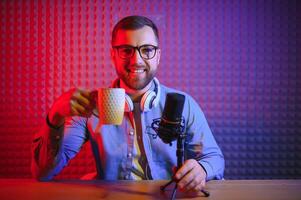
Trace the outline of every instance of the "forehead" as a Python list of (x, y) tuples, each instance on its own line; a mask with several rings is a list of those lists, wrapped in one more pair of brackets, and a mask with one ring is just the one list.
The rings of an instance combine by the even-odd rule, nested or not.
[(151, 27), (147, 26), (145, 26), (141, 28), (136, 30), (127, 30), (119, 29), (117, 32), (115, 39), (114, 46), (123, 45), (128, 44), (126, 45), (139, 46), (145, 44), (159, 45), (156, 43), (158, 43), (155, 35)]

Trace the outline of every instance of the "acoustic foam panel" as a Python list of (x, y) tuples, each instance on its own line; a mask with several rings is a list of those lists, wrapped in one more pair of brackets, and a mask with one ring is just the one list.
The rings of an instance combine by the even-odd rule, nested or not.
[[(123, 16), (137, 14), (147, 16), (156, 22), (160, 31), (160, 45), (162, 53), (158, 77), (163, 84), (186, 91), (194, 97), (204, 110), (211, 128), (225, 156), (226, 162), (225, 179), (236, 179), (301, 178), (301, 128), (300, 48), (300, 6), (297, 0), (286, 1), (262, 0), (247, 1), (241, 0), (224, 1), (218, 0), (209, 1), (189, 0), (146, 1), (130, 0), (103, 1), (59, 0), (17, 1), (1, 0), (0, 5), (0, 48), (1, 86), (0, 111), (0, 178), (30, 178), (30, 151), (33, 134), (38, 131), (52, 103), (63, 92), (73, 87), (95, 88), (108, 86), (116, 76), (110, 60), (110, 39), (113, 26)], [(94, 162), (88, 143), (80, 153), (61, 174), (58, 178), (78, 178), (85, 174), (95, 170)]]

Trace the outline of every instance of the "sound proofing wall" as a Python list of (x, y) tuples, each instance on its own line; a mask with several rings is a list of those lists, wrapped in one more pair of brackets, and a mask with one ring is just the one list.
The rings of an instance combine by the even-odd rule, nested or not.
[[(207, 118), (211, 128), (225, 156), (226, 164), (225, 179), (256, 179), (301, 178), (301, 127), (300, 46), (300, 3), (296, 0), (233, 0), (229, 1), (215, 0), (151, 0), (142, 1), (136, 0), (101, 0), (25, 0), (21, 1), (1, 0), (0, 5), (0, 65), (1, 69), (0, 124), (0, 178), (30, 178), (30, 151), (33, 134), (40, 128), (53, 101), (66, 91), (73, 87), (94, 88), (109, 86), (116, 76), (110, 58), (110, 39), (113, 26), (122, 17), (135, 14), (148, 16), (158, 25), (160, 32), (160, 46), (162, 50), (159, 72), (157, 76), (162, 84), (182, 90), (192, 95), (201, 106)], [(88, 142), (83, 149), (58, 178), (78, 178), (85, 174), (96, 170)]]

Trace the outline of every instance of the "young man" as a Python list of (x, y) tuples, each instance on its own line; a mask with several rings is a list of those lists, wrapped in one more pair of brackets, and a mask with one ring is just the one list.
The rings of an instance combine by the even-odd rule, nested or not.
[(41, 180), (50, 180), (77, 154), (84, 143), (90, 139), (95, 159), (97, 171), (97, 178), (108, 180), (127, 179), (137, 180), (148, 179), (171, 179), (173, 174), (172, 168), (177, 165), (176, 150), (176, 141), (172, 142), (172, 146), (163, 143), (151, 126), (154, 121), (162, 116), (167, 93), (174, 92), (185, 95), (185, 101), (183, 115), (185, 122), (185, 131), (187, 135), (185, 149), (185, 156), (186, 160), (182, 167), (177, 171), (174, 178), (178, 180), (178, 186), (185, 191), (199, 191), (205, 186), (205, 182), (212, 179), (223, 179), (224, 158), (213, 136), (203, 113), (194, 99), (187, 94), (161, 85), (155, 77), (159, 64), (161, 52), (157, 27), (152, 21), (145, 17), (139, 16), (129, 16), (119, 21), (113, 29), (111, 57), (114, 64), (118, 78), (114, 81), (113, 86), (124, 88), (130, 100), (128, 107), (124, 115), (123, 123), (119, 126), (115, 125), (106, 125), (100, 128), (99, 132), (95, 132), (99, 118), (92, 113), (95, 106), (92, 92), (87, 90), (73, 89), (67, 92), (55, 101), (47, 116), (45, 124), (40, 132), (36, 134), (33, 144), (33, 150), (32, 171), (35, 177)]

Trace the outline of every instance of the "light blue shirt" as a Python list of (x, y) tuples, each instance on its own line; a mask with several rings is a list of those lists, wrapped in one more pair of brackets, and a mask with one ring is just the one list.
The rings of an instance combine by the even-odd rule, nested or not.
[[(133, 179), (131, 175), (133, 166), (134, 140), (134, 136), (135, 132), (133, 124), (133, 117), (132, 112), (125, 114), (123, 121), (121, 125), (105, 125), (100, 128), (99, 132), (95, 132), (99, 118), (93, 115), (89, 118), (79, 117), (74, 117), (67, 120), (64, 126), (58, 130), (50, 128), (45, 124), (41, 130), (36, 135), (33, 142), (33, 148), (32, 171), (35, 177), (41, 180), (50, 180), (64, 168), (70, 160), (78, 153), (85, 142), (90, 141), (92, 145), (92, 149), (97, 167), (98, 177), (107, 180)], [(222, 179), (224, 171), (224, 158), (222, 153), (213, 136), (203, 112), (193, 98), (187, 94), (167, 87), (161, 84), (160, 100), (158, 105), (149, 111), (141, 113), (143, 144), (147, 161), (151, 174), (145, 177), (155, 179), (171, 179), (172, 175), (172, 167), (177, 165), (176, 151), (177, 147), (176, 140), (172, 142), (172, 145), (166, 144), (159, 138), (157, 134), (151, 127), (152, 122), (161, 117), (163, 111), (167, 93), (174, 92), (185, 95), (185, 101), (183, 115), (185, 122), (185, 131), (186, 135), (184, 155), (185, 159), (194, 159), (198, 161), (205, 170), (207, 174), (207, 180), (218, 179)]]

